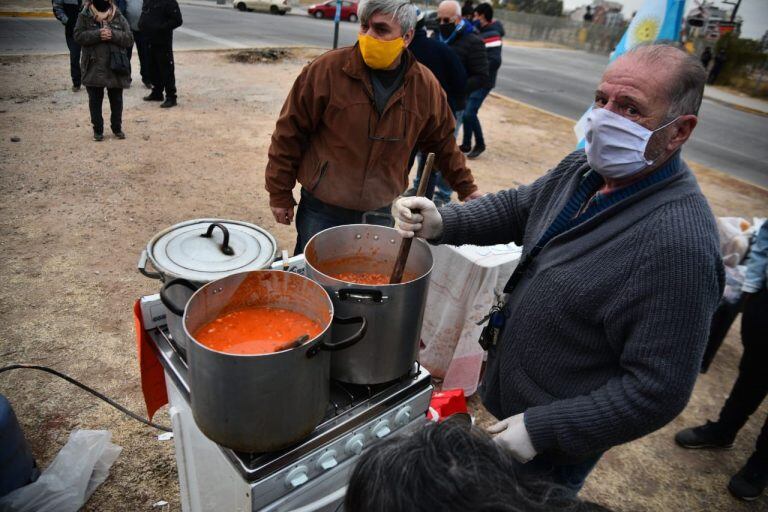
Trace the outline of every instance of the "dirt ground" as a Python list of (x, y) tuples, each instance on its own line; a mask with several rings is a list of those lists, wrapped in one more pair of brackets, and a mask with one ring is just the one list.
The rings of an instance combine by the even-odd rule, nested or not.
[[(158, 284), (138, 274), (135, 262), (147, 241), (163, 227), (191, 218), (214, 217), (248, 220), (274, 233), (282, 248), (293, 249), (294, 228), (276, 225), (269, 212), (262, 179), (270, 133), (288, 88), (313, 51), (304, 51), (281, 63), (232, 64), (222, 52), (190, 52), (176, 54), (179, 107), (165, 111), (140, 99), (147, 91), (139, 86), (125, 91), (124, 142), (107, 133), (105, 142), (92, 142), (85, 92), (70, 92), (66, 56), (0, 58), (0, 281), (0, 366), (17, 361), (51, 366), (93, 386), (136, 411), (144, 412), (137, 368), (131, 306), (140, 295), (158, 292)], [(729, 389), (740, 355), (738, 330), (734, 329), (709, 373), (700, 379), (689, 406), (674, 423), (646, 438), (609, 451), (588, 481), (583, 496), (617, 510), (766, 510), (768, 497), (746, 506), (728, 496), (724, 486), (748, 456), (767, 410), (765, 404), (745, 428), (732, 452), (687, 452), (673, 446), (674, 431), (715, 416)], [(157, 510), (151, 506), (161, 499), (170, 503), (164, 510), (180, 510), (172, 441), (157, 441), (157, 431), (137, 423), (63, 381), (38, 372), (20, 370), (0, 375), (0, 390), (13, 405), (39, 463), (45, 468), (75, 428), (109, 429), (123, 450), (106, 481), (84, 508), (89, 511)], [(483, 192), (530, 182), (561, 159), (574, 145), (570, 121), (512, 102), (490, 97), (481, 113), (489, 150), (471, 166)], [(696, 166), (698, 178), (717, 215), (749, 216), (766, 214), (768, 192)], [(155, 418), (159, 423), (170, 423), (164, 409)], [(481, 425), (491, 420), (478, 408)]]

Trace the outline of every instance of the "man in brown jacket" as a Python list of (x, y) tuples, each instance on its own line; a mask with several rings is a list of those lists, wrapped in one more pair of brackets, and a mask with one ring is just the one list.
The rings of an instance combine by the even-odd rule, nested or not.
[(270, 206), (277, 222), (289, 225), (293, 219), (295, 202), (292, 191), (297, 181), (301, 184), (301, 198), (296, 216), (297, 240), (296, 253), (301, 253), (309, 239), (321, 230), (340, 225), (363, 222), (366, 211), (389, 215), (391, 202), (408, 187), (408, 159), (414, 148), (436, 153), (436, 164), (461, 200), (470, 200), (480, 196), (464, 157), (457, 147), (453, 136), (455, 122), (444, 93), (432, 73), (416, 61), (406, 48), (412, 40), (416, 21), (416, 7), (402, 0), (368, 0), (361, 3), (358, 12), (361, 24), (357, 45), (327, 52), (305, 67), (295, 82), (283, 107), (272, 137), (266, 173), (266, 188), (270, 195)]

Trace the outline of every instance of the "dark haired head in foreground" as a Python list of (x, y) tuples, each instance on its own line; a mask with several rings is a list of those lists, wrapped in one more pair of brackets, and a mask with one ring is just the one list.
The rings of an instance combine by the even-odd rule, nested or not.
[(497, 445), (483, 432), (453, 418), (438, 424), (431, 423), (411, 435), (398, 436), (381, 443), (364, 452), (351, 477), (346, 497), (345, 510), (352, 512), (440, 511), (444, 512), (493, 511), (525, 512), (530, 511), (564, 511), (583, 512), (608, 510), (598, 506), (571, 498), (566, 490), (546, 484), (538, 486), (519, 482), (515, 475), (516, 464), (511, 455)]

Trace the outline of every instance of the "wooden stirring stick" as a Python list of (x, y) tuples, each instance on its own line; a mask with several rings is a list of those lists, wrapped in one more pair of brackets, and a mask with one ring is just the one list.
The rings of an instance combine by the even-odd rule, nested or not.
[(283, 345), (278, 346), (274, 350), (274, 352), (278, 352), (292, 348), (296, 348), (300, 346), (309, 339), (309, 334), (304, 334), (298, 338)]
[[(399, 284), (402, 280), (403, 275), (413, 238), (404, 238), (401, 244), (395, 266), (390, 278), (390, 284)], [(427, 157), (425, 166), (422, 174), (416, 196), (421, 197), (425, 196), (426, 189), (430, 179), (435, 157), (435, 153), (429, 153)]]

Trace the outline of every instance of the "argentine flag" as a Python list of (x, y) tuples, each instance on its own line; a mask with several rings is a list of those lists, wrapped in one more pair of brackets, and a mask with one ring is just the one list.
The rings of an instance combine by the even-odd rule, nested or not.
[[(611, 54), (609, 62), (613, 61), (622, 54), (640, 44), (655, 41), (679, 41), (682, 23), (685, 0), (647, 0), (637, 12), (617, 46)], [(578, 142), (578, 148), (584, 147), (584, 141), (586, 118), (592, 108), (591, 105), (577, 123), (574, 129)]]

